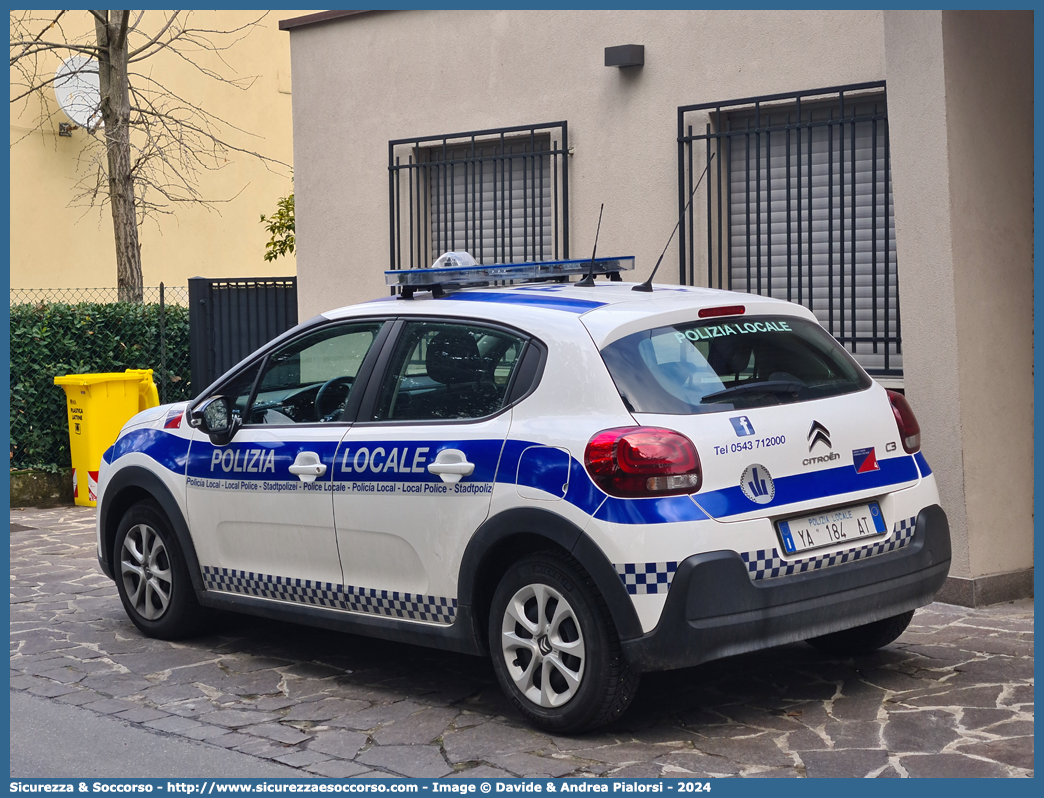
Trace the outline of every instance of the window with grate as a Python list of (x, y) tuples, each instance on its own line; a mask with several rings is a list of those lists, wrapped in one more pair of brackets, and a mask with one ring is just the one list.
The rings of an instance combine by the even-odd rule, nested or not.
[[(686, 179), (685, 199), (709, 160), (706, 187), (708, 282), (714, 285), (803, 303), (870, 373), (883, 378), (902, 378), (901, 334), (886, 102), (883, 82), (679, 108), (681, 173)], [(682, 276), (692, 282), (696, 254), (694, 219), (690, 209)]]
[(568, 258), (568, 201), (567, 126), (563, 123), (498, 129), (393, 141), (389, 143), (391, 269), (426, 267), (445, 251), (467, 250), (481, 264)]

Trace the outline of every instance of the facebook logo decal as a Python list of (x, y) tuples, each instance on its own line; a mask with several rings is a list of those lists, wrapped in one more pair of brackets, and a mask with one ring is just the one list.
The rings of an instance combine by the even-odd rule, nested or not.
[(729, 418), (736, 432), (737, 436), (741, 437), (753, 435), (755, 434), (755, 430), (748, 417), (744, 416)]

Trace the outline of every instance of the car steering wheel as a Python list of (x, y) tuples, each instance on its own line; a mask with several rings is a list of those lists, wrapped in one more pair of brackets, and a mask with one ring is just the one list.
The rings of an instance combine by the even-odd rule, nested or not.
[[(350, 388), (355, 377), (349, 376), (339, 376), (327, 380), (320, 388), (314, 401), (314, 405), (317, 419), (322, 420), (342, 406), (350, 393)], [(340, 388), (347, 388), (341, 396)]]

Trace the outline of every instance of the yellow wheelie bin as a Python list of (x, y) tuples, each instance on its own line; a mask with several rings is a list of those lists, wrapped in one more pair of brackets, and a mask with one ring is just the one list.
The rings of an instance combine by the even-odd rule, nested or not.
[(54, 378), (54, 383), (62, 387), (66, 395), (73, 475), (74, 503), (83, 506), (96, 506), (97, 478), (102, 455), (114, 442), (124, 423), (141, 410), (159, 405), (158, 390), (152, 379), (153, 369), (129, 369), (124, 372), (62, 375)]

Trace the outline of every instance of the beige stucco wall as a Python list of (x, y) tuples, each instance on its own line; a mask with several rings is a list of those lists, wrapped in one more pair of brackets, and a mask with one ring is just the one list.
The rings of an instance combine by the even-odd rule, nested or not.
[(1033, 148), (1032, 143), (1032, 13), (885, 12), (884, 27), (898, 260), (903, 302), (902, 313), (906, 388), (922, 426), (925, 455), (934, 468), (951, 526), (954, 551), (953, 576), (970, 577), (1014, 571), (1032, 565), (1033, 433), (1032, 353)]
[[(300, 317), (339, 305), (385, 295), (383, 270), (389, 268), (387, 141), (395, 138), (567, 120), (574, 154), (569, 163), (571, 254), (582, 257), (592, 246), (600, 203), (605, 205), (598, 252), (636, 255), (638, 273), (648, 273), (663, 247), (677, 214), (677, 108), (681, 105), (884, 78), (881, 12), (541, 11), (412, 11), (369, 14), (291, 30), (299, 249)], [(645, 67), (627, 70), (604, 67), (604, 47), (630, 43), (645, 44)], [(656, 279), (677, 280), (676, 241)]]
[[(117, 284), (111, 215), (107, 207), (99, 211), (69, 206), (87, 133), (75, 130), (70, 138), (58, 136), (58, 123), (69, 121), (60, 112), (40, 131), (32, 132), (41, 109), (33, 100), (11, 106), (11, 164), (11, 284), (13, 288), (111, 287)], [(213, 212), (194, 205), (178, 207), (176, 214), (146, 222), (140, 233), (144, 285), (186, 285), (188, 276), (255, 276), (295, 274), (294, 256), (266, 264), (262, 257), (268, 236), (259, 223), (260, 213), (272, 214), (278, 199), (294, 190), (288, 168), (269, 169), (255, 159), (229, 152), (226, 166), (200, 175), (199, 189), (206, 198), (222, 200)], [(226, 131), (228, 142), (292, 165), (292, 134), (289, 43), (286, 34), (278, 30), (278, 20), (301, 12), (270, 12), (258, 28), (222, 54), (203, 53), (199, 63), (229, 78), (258, 77), (249, 90), (241, 91), (210, 79), (177, 57), (163, 53), (136, 66), (151, 69), (179, 93), (247, 132)], [(192, 14), (192, 27), (229, 30), (259, 17), (262, 11), (197, 11)], [(70, 31), (90, 30), (88, 13), (70, 11), (65, 20)], [(151, 31), (159, 30), (161, 12), (152, 12)], [(53, 91), (46, 91), (48, 110), (56, 108)]]

